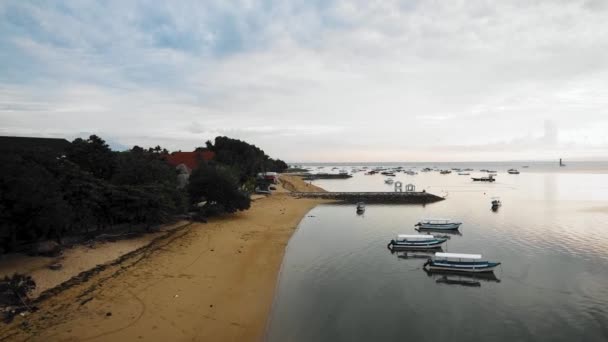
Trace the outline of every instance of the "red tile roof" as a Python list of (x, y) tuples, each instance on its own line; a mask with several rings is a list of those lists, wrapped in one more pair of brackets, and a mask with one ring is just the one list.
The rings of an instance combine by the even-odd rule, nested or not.
[(169, 164), (175, 167), (181, 164), (185, 165), (191, 170), (196, 169), (201, 161), (209, 161), (213, 159), (215, 155), (213, 151), (207, 150), (202, 151), (188, 152), (174, 152), (171, 154), (166, 156), (165, 159)]

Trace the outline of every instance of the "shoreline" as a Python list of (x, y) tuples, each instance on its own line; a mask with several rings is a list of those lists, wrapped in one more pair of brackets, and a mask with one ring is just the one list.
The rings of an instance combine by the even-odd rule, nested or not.
[[(156, 239), (134, 256), (101, 270), (85, 282), (72, 286), (38, 303), (39, 311), (20, 317), (10, 324), (0, 327), (0, 338), (15, 340), (147, 340), (157, 341), (174, 340), (262, 340), (265, 333), (275, 294), (286, 245), (302, 219), (316, 205), (330, 201), (295, 198), (280, 186), (273, 195), (253, 201), (251, 210), (212, 219), (207, 224), (195, 223), (166, 238)], [(288, 176), (282, 183), (288, 188), (300, 189), (302, 184)], [(304, 186), (306, 190), (325, 191), (313, 185)]]

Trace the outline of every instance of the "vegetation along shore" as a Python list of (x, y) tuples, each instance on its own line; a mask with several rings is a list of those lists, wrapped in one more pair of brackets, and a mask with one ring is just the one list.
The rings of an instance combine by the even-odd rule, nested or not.
[[(133, 340), (138, 338), (148, 340), (256, 340), (262, 337), (285, 247), (293, 231), (306, 212), (323, 200), (293, 198), (289, 191), (324, 191), (293, 176), (282, 176), (281, 184), (269, 184), (257, 176), (259, 172), (284, 170), (286, 166), (282, 161), (269, 158), (258, 148), (241, 141), (220, 137), (194, 153), (213, 151), (211, 160), (199, 160), (194, 170), (187, 168), (187, 183), (179, 185), (184, 165), (171, 165), (168, 151), (158, 148), (145, 150), (137, 147), (125, 152), (112, 152), (102, 139), (93, 136), (86, 140), (76, 139), (61, 156), (50, 157), (30, 150), (12, 151), (15, 162), (3, 170), (2, 187), (11, 191), (9, 179), (22, 185), (44, 178), (50, 192), (28, 200), (40, 190), (40, 186), (24, 187), (25, 191), (2, 192), (2, 203), (11, 217), (2, 221), (5, 251), (15, 251), (0, 261), (0, 272), (6, 276), (3, 285), (5, 325), (0, 328), (0, 338), (15, 340)], [(22, 213), (17, 206), (6, 207), (15, 200), (40, 207), (38, 216), (17, 220)], [(271, 196), (253, 197), (249, 194), (262, 187), (273, 189)], [(24, 256), (42, 251), (45, 256)], [(20, 270), (23, 274), (11, 276), (12, 270)], [(52, 202), (45, 201), (45, 197), (52, 197)], [(23, 269), (14, 265), (29, 265)]]

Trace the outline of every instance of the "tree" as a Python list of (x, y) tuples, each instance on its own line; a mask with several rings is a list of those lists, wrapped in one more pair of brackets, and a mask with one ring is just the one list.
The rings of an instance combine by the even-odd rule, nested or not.
[(203, 201), (207, 201), (209, 205), (219, 205), (224, 212), (232, 213), (238, 210), (245, 210), (250, 208), (250, 199), (248, 194), (240, 189), (238, 180), (233, 171), (228, 167), (214, 163), (203, 163), (200, 167), (193, 171), (189, 179), (188, 190), (191, 201), (195, 204)]
[(69, 205), (63, 198), (60, 184), (51, 170), (56, 167), (57, 159), (49, 156), (35, 154), (0, 154), (0, 205), (3, 209), (3, 213), (0, 217), (0, 227), (3, 236), (8, 237), (8, 248), (13, 251), (19, 239), (28, 240), (33, 240), (55, 236), (69, 224), (72, 212)]
[(104, 140), (95, 135), (91, 135), (87, 140), (80, 138), (75, 139), (67, 150), (66, 155), (68, 159), (76, 164), (82, 169), (91, 173), (98, 178), (109, 180), (112, 176), (114, 169), (115, 162), (114, 159), (114, 154)]

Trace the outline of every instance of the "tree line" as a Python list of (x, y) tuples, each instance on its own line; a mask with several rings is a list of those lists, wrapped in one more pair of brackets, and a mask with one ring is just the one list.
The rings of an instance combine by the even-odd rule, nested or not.
[(13, 150), (0, 154), (0, 241), (4, 250), (13, 250), (19, 245), (47, 239), (60, 239), (65, 236), (76, 234), (97, 234), (117, 225), (138, 225), (148, 228), (156, 224), (167, 222), (177, 215), (194, 211), (199, 218), (214, 214), (248, 209), (250, 205), (249, 192), (258, 171), (283, 171), (288, 167), (283, 161), (270, 158), (259, 148), (242, 141), (225, 137), (217, 137), (214, 142), (208, 141), (205, 146), (216, 154), (214, 160), (205, 162), (192, 172), (188, 186), (183, 189), (178, 188), (177, 171), (163, 160), (169, 152), (159, 146), (147, 149), (136, 146), (129, 150), (120, 152), (112, 151), (102, 138), (93, 135), (86, 139), (78, 138), (72, 142), (63, 155), (57, 155), (44, 150)]

